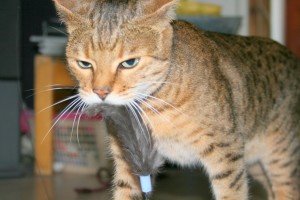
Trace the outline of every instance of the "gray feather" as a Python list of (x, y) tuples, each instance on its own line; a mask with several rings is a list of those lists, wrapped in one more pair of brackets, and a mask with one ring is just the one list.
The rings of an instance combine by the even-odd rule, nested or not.
[[(123, 152), (124, 158), (131, 166), (134, 173), (141, 176), (150, 175), (157, 173), (158, 169), (162, 164), (162, 160), (157, 151), (154, 147), (154, 142), (151, 136), (151, 131), (146, 125), (138, 114), (137, 110), (130, 110), (130, 112), (124, 107), (113, 106), (107, 105), (101, 105), (94, 109), (93, 108), (93, 112), (98, 112), (102, 113), (109, 123), (113, 123), (116, 129), (115, 133), (115, 137), (118, 139), (124, 150)], [(149, 131), (149, 135), (147, 135)]]

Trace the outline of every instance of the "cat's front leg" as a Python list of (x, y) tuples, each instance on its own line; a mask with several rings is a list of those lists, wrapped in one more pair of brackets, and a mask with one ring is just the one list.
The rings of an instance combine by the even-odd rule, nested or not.
[(122, 153), (122, 149), (116, 138), (112, 136), (110, 136), (110, 143), (111, 151), (113, 158), (115, 166), (115, 171), (113, 181), (113, 200), (141, 200), (142, 198), (142, 194), (141, 189), (139, 183), (138, 177), (132, 173), (132, 171), (129, 165), (124, 158)]
[(207, 170), (212, 187), (214, 195), (216, 200), (248, 200), (248, 190), (246, 169), (244, 161), (243, 148), (236, 144), (228, 142), (220, 142), (218, 143), (214, 143), (208, 146), (208, 149), (202, 153), (202, 161), (205, 166)]

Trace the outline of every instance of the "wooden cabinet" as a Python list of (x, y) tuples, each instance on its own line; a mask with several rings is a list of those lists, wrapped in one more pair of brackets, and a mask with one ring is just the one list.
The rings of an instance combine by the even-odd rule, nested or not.
[(287, 19), (286, 24), (286, 44), (289, 49), (295, 54), (296, 54), (299, 59), (300, 59), (300, 1), (298, 0), (287, 0), (287, 10), (286, 15)]

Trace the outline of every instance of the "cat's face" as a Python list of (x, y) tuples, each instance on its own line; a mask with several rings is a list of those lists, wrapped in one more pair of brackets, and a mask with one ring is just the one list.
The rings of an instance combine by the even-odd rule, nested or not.
[[(162, 5), (153, 7), (151, 11), (145, 12), (141, 4), (134, 1), (125, 5), (123, 1), (114, 3), (121, 5), (113, 5), (103, 1), (97, 1), (98, 5), (93, 4), (93, 9), (90, 9), (93, 1), (88, 1), (87, 5), (89, 9), (79, 9), (77, 2), (72, 4), (63, 1), (56, 1), (57, 8), (66, 19), (65, 21), (68, 27), (69, 33), (69, 40), (66, 53), (71, 74), (78, 80), (79, 86), (79, 93), (83, 101), (89, 105), (104, 103), (119, 105), (127, 105), (134, 101), (138, 102), (155, 92), (163, 83), (168, 75), (170, 63), (170, 58), (172, 37), (172, 31), (169, 21), (171, 5), (169, 1), (159, 1)], [(103, 9), (114, 9), (117, 13), (122, 11), (125, 13), (113, 14), (108, 14)], [(157, 4), (157, 0), (152, 2)], [(80, 10), (80, 14), (75, 11)]]

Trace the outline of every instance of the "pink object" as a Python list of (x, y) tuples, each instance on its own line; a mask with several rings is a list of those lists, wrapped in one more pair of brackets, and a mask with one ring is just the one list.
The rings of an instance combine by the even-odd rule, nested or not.
[(75, 112), (68, 112), (70, 113), (66, 113), (62, 115), (58, 114), (56, 117), (56, 118), (59, 117), (62, 119), (60, 120), (74, 120), (76, 118), (78, 119), (80, 117), (80, 120), (87, 120), (96, 121), (103, 120), (103, 116), (101, 114), (93, 115), (95, 116), (90, 116), (86, 114), (81, 114), (83, 115), (79, 116), (81, 115)]
[(21, 113), (20, 120), (20, 130), (22, 134), (26, 134), (30, 133), (31, 130), (29, 124), (29, 120), (33, 118), (33, 112), (27, 109), (23, 109)]

